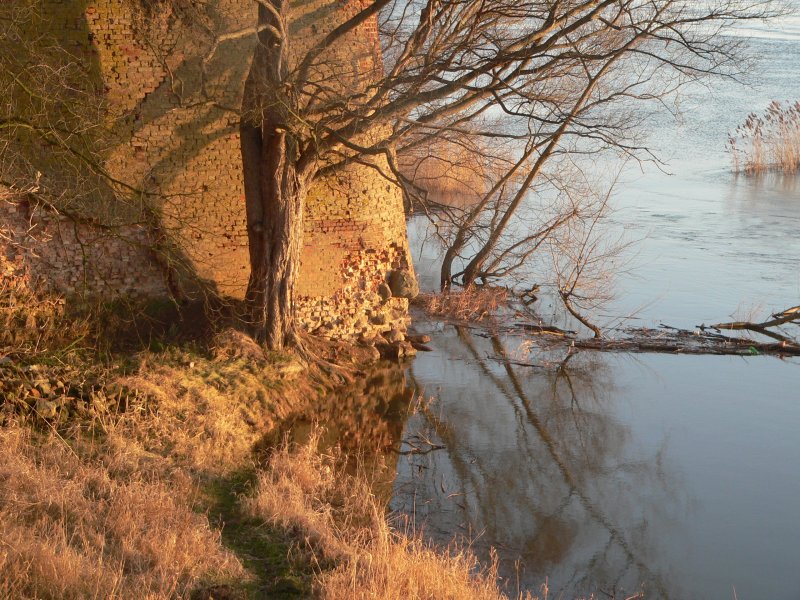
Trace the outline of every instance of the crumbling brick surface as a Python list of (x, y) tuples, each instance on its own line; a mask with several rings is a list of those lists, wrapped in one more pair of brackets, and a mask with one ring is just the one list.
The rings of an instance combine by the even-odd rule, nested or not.
[(47, 285), (67, 294), (80, 293), (87, 289), (109, 297), (163, 297), (168, 293), (164, 272), (153, 258), (151, 247), (153, 242), (146, 229), (138, 225), (103, 227), (75, 221), (57, 213), (14, 198), (0, 190), (0, 253), (6, 265), (11, 265), (13, 269), (0, 274), (0, 279), (24, 274), (29, 276), (34, 286)]

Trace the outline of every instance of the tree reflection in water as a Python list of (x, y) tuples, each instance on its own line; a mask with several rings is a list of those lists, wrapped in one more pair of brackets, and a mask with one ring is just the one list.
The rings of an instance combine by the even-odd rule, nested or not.
[(445, 340), (447, 365), (457, 364), (452, 390), (446, 380), (437, 397), (422, 404), (406, 425), (391, 509), (409, 515), (433, 541), (445, 543), (456, 537), (469, 542), (484, 557), (491, 546), (497, 548), (503, 576), (535, 591), (548, 576), (551, 591), (566, 597), (601, 592), (622, 598), (644, 586), (648, 597), (675, 598), (682, 596), (663, 564), (656, 569), (657, 533), (686, 508), (678, 484), (662, 468), (663, 443), (654, 455), (633, 457), (628, 427), (615, 418), (615, 388), (605, 356), (586, 353), (569, 357), (555, 368), (537, 371), (512, 365), (502, 339), (497, 337), (475, 338), (467, 328), (456, 328), (456, 335)]

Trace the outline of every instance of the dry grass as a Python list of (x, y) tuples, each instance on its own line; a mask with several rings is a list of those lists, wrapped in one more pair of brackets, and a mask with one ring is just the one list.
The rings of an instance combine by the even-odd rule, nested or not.
[(748, 116), (745, 122), (736, 129), (735, 133), (729, 136), (727, 145), (731, 153), (735, 171), (750, 174), (761, 174), (772, 171), (780, 171), (786, 174), (794, 174), (800, 170), (800, 101), (786, 105), (774, 100), (762, 115), (753, 113)]
[[(220, 532), (199, 509), (214, 502), (209, 492), (233, 473), (250, 467), (253, 448), (277, 420), (285, 416), (300, 394), (312, 395), (300, 381), (281, 391), (286, 361), (267, 357), (256, 347), (246, 354), (247, 341), (229, 333), (216, 340), (217, 357), (178, 349), (157, 353), (141, 352), (138, 367), (124, 371), (84, 363), (86, 368), (103, 372), (92, 389), (104, 391), (125, 388), (133, 397), (123, 412), (109, 408), (67, 421), (34, 419), (5, 407), (5, 426), (0, 427), (0, 445), (5, 453), (0, 468), (0, 598), (137, 598), (211, 598), (201, 592), (210, 588), (235, 590), (217, 598), (240, 598), (242, 588), (252, 588), (251, 577), (235, 554), (223, 545)], [(66, 398), (67, 405), (85, 401)]]
[(496, 567), (482, 568), (470, 552), (453, 548), (448, 552), (437, 551), (425, 544), (418, 535), (400, 533), (391, 527), (385, 517), (385, 509), (373, 494), (367, 479), (362, 475), (350, 475), (339, 469), (336, 455), (318, 453), (316, 436), (309, 443), (293, 449), (285, 446), (274, 453), (266, 469), (261, 473), (252, 496), (244, 501), (244, 507), (252, 516), (297, 532), (303, 541), (305, 551), (317, 562), (320, 572), (315, 581), (315, 592), (322, 598), (333, 600), (367, 599), (456, 600), (475, 599), (498, 600), (506, 597), (497, 587)]
[(446, 318), (464, 321), (480, 321), (495, 314), (503, 307), (507, 305), (509, 298), (509, 292), (506, 288), (490, 286), (470, 286), (461, 290), (455, 291), (451, 290), (443, 293), (420, 294), (417, 300), (429, 315), (440, 318)]
[(258, 360), (251, 355), (234, 358), (210, 358), (195, 354), (190, 355), (177, 351), (172, 353), (146, 354), (135, 374), (121, 378), (119, 383), (148, 397), (152, 418), (138, 418), (134, 415), (117, 426), (124, 428), (128, 437), (137, 440), (150, 451), (168, 455), (177, 464), (211, 474), (219, 475), (238, 469), (249, 460), (254, 445), (280, 421), (315, 396), (306, 382), (296, 382), (290, 386), (282, 384), (281, 365), (290, 363), (275, 363), (262, 358)]
[(34, 356), (57, 349), (61, 354), (78, 349), (87, 344), (90, 328), (88, 320), (69, 318), (65, 315), (65, 304), (60, 298), (38, 293), (35, 284), (26, 273), (21, 271), (0, 252), (0, 357)]
[(234, 556), (221, 545), (219, 533), (211, 528), (206, 518), (191, 509), (196, 490), (191, 480), (177, 473), (174, 477), (154, 476), (153, 467), (145, 464), (148, 455), (137, 451), (128, 443), (108, 443), (88, 456), (81, 457), (56, 435), (38, 436), (25, 428), (13, 426), (0, 430), (0, 443), (5, 451), (0, 470), (0, 597), (69, 599), (102, 598), (187, 598), (200, 584), (243, 577), (243, 569)]

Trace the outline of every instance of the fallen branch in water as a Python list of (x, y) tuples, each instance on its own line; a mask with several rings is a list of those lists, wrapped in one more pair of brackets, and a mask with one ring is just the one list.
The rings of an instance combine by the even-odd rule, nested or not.
[[(772, 330), (788, 324), (800, 325), (800, 306), (795, 306), (774, 314), (767, 320), (761, 322), (739, 321), (720, 323), (709, 326), (701, 325), (694, 331), (680, 329), (663, 325), (658, 330), (646, 329), (628, 329), (623, 332), (624, 337), (617, 339), (574, 339), (571, 343), (575, 348), (605, 351), (650, 352), (685, 354), (729, 355), (747, 356), (763, 354), (781, 356), (800, 356), (800, 339), (784, 331)], [(755, 339), (727, 336), (718, 332), (723, 331), (750, 331), (777, 341), (768, 342)]]
[(791, 323), (800, 324), (800, 306), (796, 306), (772, 315), (772, 319), (760, 323), (745, 321), (739, 321), (715, 324), (709, 327), (718, 330), (747, 330), (756, 332), (780, 341), (793, 344), (797, 344), (797, 340), (789, 336), (772, 331), (769, 329)]
[[(739, 321), (720, 323), (711, 326), (701, 325), (693, 330), (681, 329), (662, 324), (659, 328), (632, 328), (616, 330), (617, 337), (591, 338), (577, 338), (571, 332), (539, 325), (515, 324), (509, 331), (523, 330), (538, 337), (541, 345), (556, 348), (568, 344), (571, 350), (589, 350), (610, 352), (663, 353), (695, 355), (726, 355), (749, 356), (759, 355), (788, 356), (800, 356), (800, 337), (783, 329), (773, 330), (788, 325), (800, 326), (800, 305), (772, 314), (770, 319), (761, 322)], [(771, 341), (722, 334), (721, 331), (748, 331), (775, 340)], [(521, 366), (541, 366), (527, 363), (517, 363)]]
[(785, 356), (800, 356), (800, 345), (785, 341), (777, 342), (760, 342), (752, 340), (684, 330), (673, 330), (666, 333), (660, 331), (658, 336), (652, 336), (652, 329), (626, 330), (626, 337), (621, 339), (572, 339), (572, 346), (578, 349), (623, 352), (648, 352), (699, 355), (727, 355), (750, 356), (763, 354)]

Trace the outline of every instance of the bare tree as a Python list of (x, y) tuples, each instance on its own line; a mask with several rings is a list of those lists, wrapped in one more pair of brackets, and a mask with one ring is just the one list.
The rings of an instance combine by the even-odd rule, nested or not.
[[(292, 16), (289, 0), (259, 0), (258, 39), (245, 94), (242, 140), (252, 273), (248, 293), (258, 339), (274, 349), (293, 342), (292, 290), (297, 272), (305, 197), (312, 181), (353, 161), (369, 165), (413, 190), (413, 183), (399, 171), (397, 153), (455, 134), (476, 140), (507, 140), (515, 155), (467, 219), (475, 218), (505, 185), (507, 205), (464, 271), (464, 282), (472, 281), (484, 270), (499, 239), (509, 230), (515, 214), (552, 157), (566, 151), (587, 152), (610, 148), (637, 156), (646, 150), (636, 140), (637, 113), (620, 109), (638, 101), (657, 101), (681, 85), (715, 73), (735, 77), (741, 70), (740, 39), (722, 36), (723, 29), (740, 20), (767, 18), (780, 10), (771, 0), (553, 0), (521, 3), (516, 0), (378, 0), (353, 4), (338, 25), (304, 48), (289, 26)], [(342, 58), (362, 30), (379, 21), (382, 59), (367, 73), (353, 73)], [(478, 124), (495, 120), (503, 126), (486, 129)]]

